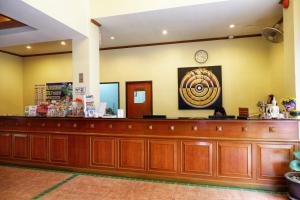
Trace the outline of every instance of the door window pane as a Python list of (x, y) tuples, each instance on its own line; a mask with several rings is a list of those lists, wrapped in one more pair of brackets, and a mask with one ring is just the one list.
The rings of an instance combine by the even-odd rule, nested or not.
[(139, 91), (134, 91), (134, 103), (137, 104), (141, 104), (145, 103), (146, 99), (146, 91), (141, 91), (141, 90)]

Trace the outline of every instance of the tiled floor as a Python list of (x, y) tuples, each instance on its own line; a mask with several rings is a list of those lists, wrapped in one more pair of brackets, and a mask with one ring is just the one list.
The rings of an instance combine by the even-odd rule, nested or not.
[(235, 190), (215, 188), (210, 188), (199, 186), (190, 186), (175, 184), (169, 184), (153, 182), (140, 181), (109, 178), (99, 176), (81, 175), (71, 177), (73, 174), (66, 174), (62, 173), (23, 169), (10, 167), (4, 167), (0, 166), (0, 199), (29, 199), (33, 198), (47, 200), (74, 200), (78, 199), (89, 200), (99, 199), (104, 200), (244, 200), (284, 200), (288, 198), (283, 194), (275, 194), (262, 192)]
[(68, 174), (56, 172), (52, 172), (37, 170), (33, 170), (9, 167), (0, 166), (0, 200), (26, 200), (31, 199), (37, 195), (62, 181), (71, 176), (71, 174)]

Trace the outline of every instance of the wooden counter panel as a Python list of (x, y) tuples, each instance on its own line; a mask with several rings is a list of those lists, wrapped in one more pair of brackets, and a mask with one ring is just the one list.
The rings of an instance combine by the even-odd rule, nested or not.
[(50, 161), (53, 163), (67, 164), (68, 162), (68, 156), (68, 136), (64, 135), (60, 135), (55, 134), (51, 135), (50, 136)]
[(9, 133), (0, 133), (0, 157), (4, 157), (7, 158), (11, 157), (12, 141), (11, 134)]
[(178, 153), (177, 148), (178, 144), (177, 140), (158, 140), (153, 139), (149, 140), (149, 170), (152, 171), (162, 172), (169, 173), (176, 173), (177, 171), (177, 163)]
[(116, 164), (115, 159), (116, 161), (115, 151), (116, 147), (115, 142), (115, 138), (111, 137), (91, 137), (91, 166), (98, 167), (105, 167), (114, 168)]
[(293, 152), (298, 148), (297, 144), (267, 143), (260, 143), (262, 144), (257, 144), (257, 175), (258, 179), (272, 179), (276, 180), (281, 179), (288, 170), (289, 172), (289, 163), (293, 158)]
[(90, 146), (90, 142), (89, 137), (82, 135), (71, 135), (73, 136), (68, 136), (68, 153), (69, 163), (71, 166), (78, 167), (88, 167), (90, 162), (90, 150), (89, 152)]
[(82, 119), (78, 120), (71, 118), (72, 119), (44, 118), (18, 118), (15, 120), (2, 120), (0, 117), (0, 121), (5, 125), (0, 126), (0, 130), (15, 131), (29, 131), (42, 132), (46, 131), (55, 132), (98, 133), (123, 134), (135, 136), (138, 135), (158, 136), (203, 137), (225, 138), (260, 139), (268, 139), (299, 140), (299, 123), (296, 121), (275, 121), (227, 120), (220, 121), (214, 120), (190, 120), (186, 121), (174, 120), (119, 120), (115, 119), (111, 120), (91, 119), (86, 120)]
[(252, 151), (251, 144), (246, 143), (228, 142), (218, 142), (217, 160), (218, 170), (218, 176), (222, 177), (245, 178), (252, 178)]
[(200, 175), (207, 176), (213, 176), (213, 164), (214, 154), (215, 142), (211, 141), (182, 141), (181, 144), (181, 158), (182, 168), (181, 173), (184, 174)]
[(49, 137), (48, 135), (40, 134), (31, 134), (30, 137), (30, 150), (31, 148), (30, 155), (31, 153), (30, 158), (33, 161), (38, 161), (47, 162), (49, 159)]
[(14, 134), (16, 133), (12, 134), (13, 154), (13, 158), (20, 159), (29, 159), (29, 138), (28, 134)]
[(118, 160), (118, 168), (122, 169), (137, 170), (146, 170), (146, 156), (147, 158), (146, 151), (146, 142), (144, 139), (136, 138), (121, 138), (119, 139), (118, 140), (118, 151), (119, 155)]
[(278, 186), (284, 184), (283, 174), (288, 171), (288, 163), (293, 157), (292, 152), (299, 148), (299, 121), (270, 120), (266, 121), (257, 120), (152, 120), (116, 119), (48, 118), (0, 117), (0, 161), (30, 165), (55, 167), (76, 170), (90, 170), (114, 174), (119, 172), (124, 175), (133, 173), (136, 177), (152, 176), (165, 178), (173, 180), (181, 179), (204, 183), (214, 183), (229, 186), (251, 185), (261, 189), (262, 185), (268, 187)]

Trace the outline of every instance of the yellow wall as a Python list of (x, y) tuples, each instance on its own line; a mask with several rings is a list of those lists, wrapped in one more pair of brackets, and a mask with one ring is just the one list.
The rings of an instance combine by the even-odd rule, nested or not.
[[(103, 82), (120, 82), (121, 108), (125, 109), (125, 81), (132, 81), (153, 80), (153, 92), (154, 114), (166, 114), (170, 117), (197, 117), (206, 116), (212, 113), (212, 111), (186, 110), (178, 110), (177, 73), (177, 68), (182, 67), (200, 66), (194, 60), (194, 54), (196, 50), (201, 49), (207, 50), (209, 54), (209, 58), (205, 66), (216, 65), (222, 65), (223, 81), (223, 102), (228, 114), (233, 114), (237, 115), (238, 107), (249, 107), (251, 113), (257, 112), (256, 104), (258, 100), (266, 100), (268, 94), (273, 93), (280, 98), (283, 96), (285, 89), (282, 77), (283, 65), (283, 44), (272, 44), (266, 41), (262, 37), (250, 38), (179, 44), (146, 47), (114, 50), (102, 51), (100, 54), (100, 80)], [(23, 59), (24, 82), (23, 86), (24, 96), (24, 105), (29, 105), (34, 103), (34, 85), (50, 82), (57, 82), (72, 81), (72, 54), (62, 54), (60, 55), (29, 57)], [(286, 76), (293, 76), (293, 74), (289, 74)]]
[(34, 104), (34, 84), (42, 84), (56, 82), (65, 82), (72, 81), (72, 54), (58, 54), (60, 55), (45, 56), (41, 56), (24, 58), (24, 85), (23, 89), (24, 93), (24, 105), (30, 105)]
[(24, 109), (23, 108), (23, 67), (22, 58), (16, 56), (5, 54), (0, 52), (0, 115), (22, 115)]
[(130, 81), (153, 80), (153, 88), (154, 114), (166, 114), (170, 117), (195, 117), (206, 116), (212, 113), (212, 111), (200, 111), (194, 110), (190, 111), (184, 110), (178, 110), (177, 75), (177, 68), (182, 67), (200, 66), (193, 60), (194, 52), (199, 49), (205, 49), (209, 54), (209, 59), (205, 66), (216, 65), (222, 65), (223, 83), (223, 103), (228, 114), (237, 114), (239, 107), (249, 107), (251, 113), (257, 112), (256, 104), (258, 100), (265, 100), (272, 91), (271, 82), (275, 80), (271, 79), (272, 68), (269, 54), (270, 44), (261, 38), (249, 38), (245, 39), (225, 40), (204, 42), (180, 44), (115, 50), (103, 51), (100, 56), (101, 76), (101, 81), (120, 81), (121, 108), (125, 108), (125, 81)]
[(272, 70), (269, 75), (271, 79), (271, 90), (272, 92), (275, 96), (279, 104), (282, 99), (282, 98), (286, 98), (288, 96), (293, 96), (290, 91), (293, 86), (288, 86), (290, 83), (292, 75), (291, 73), (285, 73), (287, 72), (285, 67), (284, 66), (283, 45), (284, 47), (283, 43), (275, 44), (270, 44), (269, 52), (270, 66), (272, 66)]

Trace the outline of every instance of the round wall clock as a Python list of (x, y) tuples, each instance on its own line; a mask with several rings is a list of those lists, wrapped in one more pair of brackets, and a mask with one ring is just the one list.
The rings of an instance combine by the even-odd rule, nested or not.
[(208, 59), (208, 55), (207, 51), (203, 50), (200, 50), (196, 51), (196, 52), (194, 56), (195, 56), (195, 61), (201, 64), (205, 63)]

